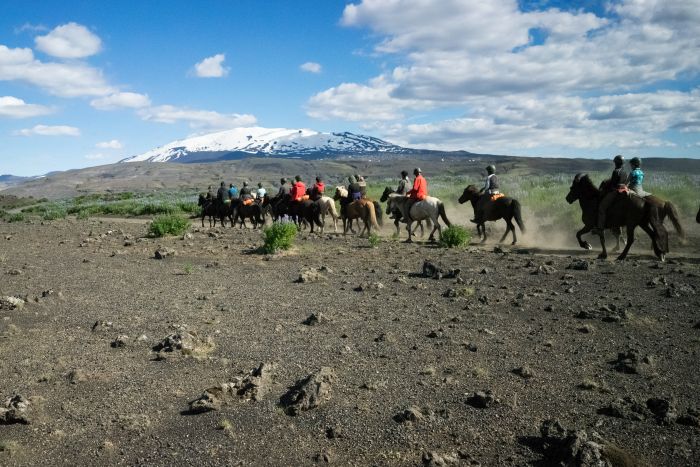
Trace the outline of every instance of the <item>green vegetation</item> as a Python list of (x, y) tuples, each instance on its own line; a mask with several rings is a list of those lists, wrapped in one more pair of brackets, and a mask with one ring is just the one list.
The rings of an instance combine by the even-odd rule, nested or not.
[(58, 207), (53, 207), (45, 211), (42, 216), (42, 220), (52, 220), (63, 219), (68, 215), (65, 209)]
[(189, 275), (191, 275), (194, 269), (192, 263), (191, 263), (188, 262), (183, 265), (183, 270), (184, 274)]
[(371, 248), (374, 248), (378, 246), (381, 242), (381, 238), (378, 234), (374, 233), (371, 233), (368, 237), (368, 241)]
[(22, 213), (12, 213), (14, 214), (9, 214), (6, 218), (7, 222), (21, 222), (25, 221), (25, 215)]
[(271, 226), (264, 229), (263, 234), (264, 242), (263, 251), (268, 254), (274, 253), (280, 250), (286, 250), (291, 247), (298, 231), (296, 225), (290, 222), (274, 222)]
[(471, 238), (471, 232), (465, 228), (457, 225), (452, 225), (449, 227), (442, 230), (440, 241), (440, 246), (448, 248), (462, 247), (468, 244)]
[(171, 214), (164, 214), (156, 217), (154, 219), (149, 225), (149, 235), (153, 237), (162, 237), (168, 235), (182, 235), (189, 228), (190, 224), (189, 220), (179, 215)]

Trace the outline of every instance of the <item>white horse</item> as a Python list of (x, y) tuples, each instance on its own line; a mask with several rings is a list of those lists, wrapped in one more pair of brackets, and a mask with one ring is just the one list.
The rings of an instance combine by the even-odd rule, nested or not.
[(412, 242), (412, 223), (416, 221), (420, 221), (428, 219), (433, 222), (433, 228), (429, 237), (429, 241), (434, 241), (434, 234), (436, 229), (441, 237), (441, 227), (438, 221), (440, 216), (448, 228), (451, 224), (446, 215), (444, 205), (438, 198), (428, 196), (424, 200), (418, 201), (410, 205), (411, 199), (405, 196), (394, 196), (388, 198), (388, 209), (398, 209), (407, 223), (408, 239), (405, 241), (408, 243)]
[[(321, 196), (317, 201), (321, 208), (321, 216), (322, 222), (325, 227), (325, 217), (329, 213), (333, 220), (334, 228), (334, 232), (337, 232), (337, 220), (339, 219), (339, 215), (337, 211), (334, 199), (330, 197), (326, 196)], [(323, 233), (324, 227), (321, 227), (321, 233)]]

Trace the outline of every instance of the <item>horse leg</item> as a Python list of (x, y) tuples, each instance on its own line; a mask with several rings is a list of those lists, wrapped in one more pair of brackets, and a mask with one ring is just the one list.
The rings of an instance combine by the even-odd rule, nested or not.
[(591, 250), (592, 246), (589, 242), (585, 241), (582, 238), (581, 239), (582, 235), (586, 234), (592, 230), (592, 227), (588, 226), (584, 226), (582, 229), (576, 232), (576, 237), (578, 241), (580, 246), (584, 249)]
[(413, 220), (409, 220), (408, 219), (406, 228), (408, 233), (408, 237), (405, 243), (412, 243), (412, 230), (411, 228)]
[(434, 223), (434, 225), (432, 231), (430, 232), (429, 239), (430, 242), (435, 242), (434, 234), (436, 230), (439, 232), (439, 236), (441, 236), (441, 227), (437, 220)]
[(614, 253), (620, 250), (621, 236), (621, 229), (619, 228), (614, 228), (610, 230), (615, 237), (616, 239), (616, 246), (610, 251)]
[[(631, 247), (635, 240), (634, 231), (637, 226), (627, 226), (627, 243), (624, 249), (621, 254), (617, 257), (617, 261), (621, 261), (625, 260), (628, 253)], [(654, 239), (652, 236), (652, 242)]]
[(655, 254), (661, 261), (665, 261), (665, 255), (659, 246), (657, 240), (656, 241), (657, 236), (657, 232), (648, 225), (644, 224), (639, 226), (648, 234), (652, 241), (652, 246)]
[[(606, 259), (608, 255), (605, 242), (605, 238), (604, 231), (601, 231), (599, 235), (602, 251), (598, 256), (598, 259)], [(627, 249), (622, 253), (626, 255), (626, 253)]]
[(485, 227), (485, 222), (481, 222), (483, 223), (477, 225), (477, 230), (480, 226), (481, 229), (482, 237), (481, 243), (485, 243), (487, 239), (487, 235)]
[(505, 219), (507, 227), (506, 230), (501, 238), (500, 237), (499, 243), (503, 243), (503, 242), (510, 231), (513, 227), (511, 222), (510, 224), (510, 221), (506, 220)]
[(513, 238), (511, 245), (515, 245), (517, 242), (516, 230), (514, 225), (513, 224), (511, 219), (507, 219), (506, 222), (507, 225), (507, 229), (500, 241), (502, 243), (506, 237), (508, 233), (509, 229), (512, 232)]

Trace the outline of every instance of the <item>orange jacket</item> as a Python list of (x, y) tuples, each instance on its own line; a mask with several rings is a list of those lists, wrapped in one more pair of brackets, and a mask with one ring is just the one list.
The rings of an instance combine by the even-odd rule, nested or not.
[(292, 201), (299, 201), (306, 193), (306, 187), (304, 183), (300, 181), (297, 181), (293, 186), (290, 194), (292, 199)]
[(414, 181), (413, 188), (408, 192), (408, 196), (413, 199), (420, 200), (424, 200), (428, 195), (427, 180), (420, 174), (417, 175)]

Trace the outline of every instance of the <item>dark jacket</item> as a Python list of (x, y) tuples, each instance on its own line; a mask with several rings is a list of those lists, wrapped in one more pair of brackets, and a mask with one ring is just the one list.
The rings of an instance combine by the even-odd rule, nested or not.
[(217, 191), (217, 200), (223, 202), (223, 201), (228, 199), (228, 192), (227, 188), (222, 186)]
[(615, 168), (612, 173), (610, 181), (610, 189), (615, 190), (620, 185), (626, 185), (628, 181), (628, 175), (624, 168), (620, 167), (621, 168)]

